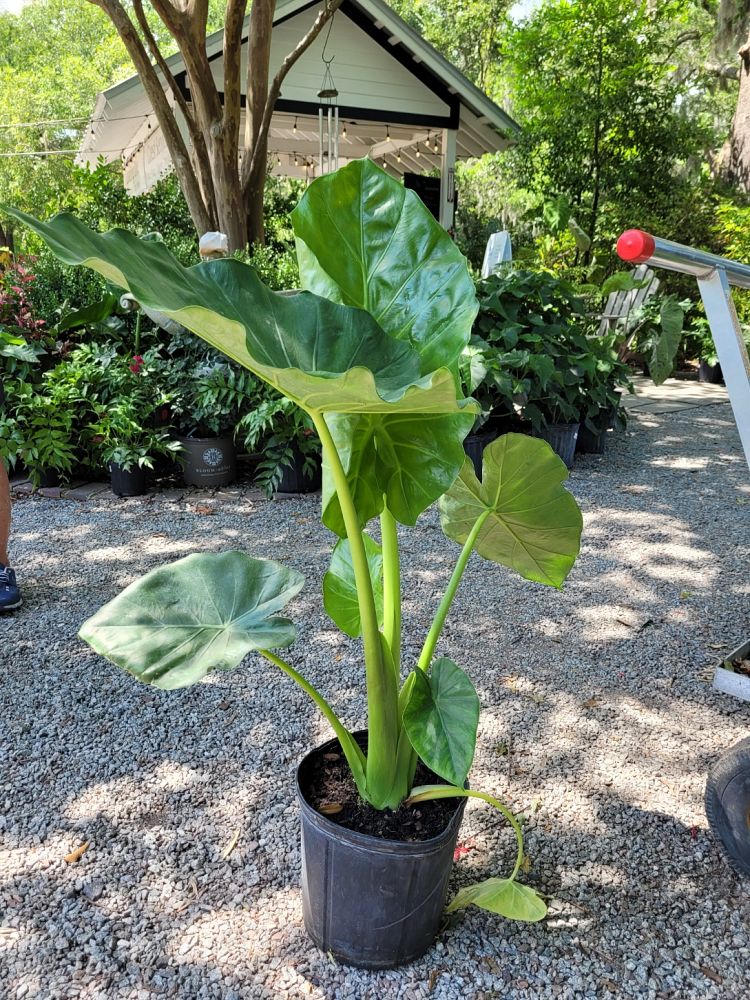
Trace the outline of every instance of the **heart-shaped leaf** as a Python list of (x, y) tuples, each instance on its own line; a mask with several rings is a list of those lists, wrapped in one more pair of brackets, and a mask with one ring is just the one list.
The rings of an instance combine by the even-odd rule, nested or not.
[(463, 544), (481, 515), (489, 512), (476, 540), (475, 550), (485, 558), (509, 567), (527, 579), (560, 588), (572, 567), (579, 550), (582, 518), (575, 500), (561, 484), (569, 475), (565, 465), (546, 442), (521, 434), (505, 434), (494, 441), (484, 450), (482, 483), (477, 479), (471, 461), (466, 461), (459, 477), (440, 502), (442, 529), (448, 537)]
[(289, 646), (295, 639), (295, 626), (288, 619), (274, 616), (299, 592), (305, 580), (300, 573), (269, 560), (256, 559), (238, 551), (222, 553), (193, 554), (150, 572), (127, 588), (84, 623), (79, 635), (99, 653), (144, 682), (168, 690), (191, 685), (213, 669), (229, 670), (237, 665), (249, 651)]
[(449, 913), (473, 904), (512, 920), (535, 922), (543, 919), (547, 912), (546, 904), (532, 888), (510, 879), (490, 878), (480, 883), (477, 883), (461, 889), (445, 909)]
[(368, 311), (388, 334), (411, 344), (420, 355), (422, 374), (453, 366), (469, 338), (478, 307), (473, 282), (464, 256), (417, 195), (387, 174), (370, 159), (365, 157), (311, 183), (292, 215), (303, 287), (324, 297)]
[[(327, 421), (337, 448), (362, 525), (381, 513), (385, 502), (395, 518), (402, 524), (413, 525), (421, 513), (439, 498), (454, 482), (464, 462), (463, 441), (473, 425), (476, 409), (473, 401), (456, 402), (452, 380), (446, 374), (435, 377), (434, 390), (439, 378), (446, 392), (446, 410), (452, 398), (454, 407), (463, 406), (458, 412), (441, 414), (418, 413), (330, 415)], [(323, 522), (331, 529), (343, 537), (344, 525), (337, 497), (324, 460), (323, 499)]]
[[(361, 633), (361, 623), (354, 570), (351, 558), (351, 549), (348, 539), (343, 538), (338, 541), (334, 549), (329, 569), (323, 578), (323, 594), (325, 610), (334, 623), (346, 634), (356, 639)], [(383, 616), (382, 549), (366, 532), (363, 536), (365, 550), (373, 588), (378, 623), (382, 628)]]
[(674, 360), (681, 340), (684, 320), (684, 311), (674, 296), (667, 296), (662, 303), (660, 310), (660, 318), (661, 330), (653, 334), (653, 344), (649, 362), (649, 373), (655, 385), (660, 385), (669, 377), (674, 367)]
[(403, 720), (410, 743), (427, 766), (446, 780), (460, 787), (465, 783), (474, 755), (480, 705), (474, 686), (466, 674), (449, 658), (441, 658), (434, 662), (430, 675), (419, 669), (413, 672), (414, 681), (409, 700), (404, 709)]

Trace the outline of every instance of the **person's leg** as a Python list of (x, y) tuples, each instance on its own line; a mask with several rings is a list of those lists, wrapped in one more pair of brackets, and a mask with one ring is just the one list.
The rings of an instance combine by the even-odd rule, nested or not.
[(22, 601), (14, 570), (9, 566), (8, 545), (10, 531), (11, 509), (10, 487), (7, 472), (4, 464), (0, 459), (0, 611), (12, 610), (21, 606)]
[(0, 459), (0, 564), (4, 567), (9, 565), (8, 544), (10, 531), (11, 511), (10, 484), (4, 462)]

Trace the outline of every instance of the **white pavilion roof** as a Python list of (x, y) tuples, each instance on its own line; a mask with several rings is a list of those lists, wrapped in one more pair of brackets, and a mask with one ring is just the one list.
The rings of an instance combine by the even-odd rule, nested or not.
[[(334, 57), (331, 68), (337, 91), (340, 120), (339, 163), (369, 155), (398, 176), (406, 172), (424, 173), (439, 165), (444, 128), (456, 130), (457, 158), (473, 157), (505, 148), (519, 128), (513, 120), (436, 51), (382, 0), (345, 0), (334, 19), (325, 54)], [(78, 162), (94, 165), (100, 157), (107, 162), (123, 159), (126, 187), (132, 195), (147, 190), (172, 167), (159, 125), (137, 74), (100, 94), (78, 156)], [(289, 176), (314, 176), (319, 170), (318, 95), (324, 72), (322, 57), (326, 28), (286, 76), (270, 129), (269, 152), (273, 172)], [(314, 20), (320, 0), (277, 0), (271, 60), (272, 73)], [(223, 76), (222, 30), (207, 37), (207, 50), (220, 89)], [(189, 93), (182, 58), (177, 53), (167, 61), (189, 101)], [(247, 47), (243, 46), (243, 86)]]

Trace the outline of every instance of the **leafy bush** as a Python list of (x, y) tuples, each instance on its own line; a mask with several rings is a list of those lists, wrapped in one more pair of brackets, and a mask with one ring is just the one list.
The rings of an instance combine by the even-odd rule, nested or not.
[(248, 451), (262, 451), (263, 455), (255, 472), (255, 483), (269, 498), (279, 486), (285, 467), (290, 467), (295, 459), (295, 450), (299, 452), (303, 461), (303, 474), (311, 479), (318, 470), (321, 451), (320, 441), (309, 416), (294, 403), (260, 382), (256, 406), (243, 416), (238, 423), (236, 432)]
[(548, 272), (507, 268), (478, 283), (480, 309), (469, 346), (462, 357), (462, 374), (465, 386), (482, 404), (481, 423), (491, 418), (506, 429), (519, 420), (527, 420), (536, 431), (546, 424), (583, 421), (592, 429), (619, 405), (618, 389), (629, 384), (627, 366), (618, 360), (613, 337), (603, 337), (587, 332), (593, 328), (585, 300), (572, 285)]

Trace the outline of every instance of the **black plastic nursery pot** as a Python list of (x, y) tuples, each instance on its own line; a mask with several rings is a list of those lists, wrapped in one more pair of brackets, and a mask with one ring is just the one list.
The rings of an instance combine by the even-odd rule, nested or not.
[(322, 484), (322, 469), (320, 457), (316, 457), (315, 470), (311, 476), (306, 475), (304, 468), (305, 458), (295, 441), (292, 445), (292, 465), (284, 465), (281, 479), (277, 488), (276, 493), (305, 493), (314, 492), (320, 489)]
[(599, 429), (594, 433), (582, 422), (579, 428), (575, 449), (576, 453), (601, 454), (605, 452), (608, 435), (608, 430), (613, 427), (616, 420), (616, 411), (613, 409), (601, 412), (595, 422)]
[(467, 436), (464, 440), (464, 450), (467, 455), (472, 461), (477, 478), (481, 480), (482, 474), (482, 462), (484, 449), (497, 437), (496, 433), (491, 430), (480, 433), (473, 433)]
[(147, 473), (145, 468), (135, 466), (129, 470), (124, 469), (113, 461), (110, 465), (111, 489), (118, 496), (130, 497), (144, 495), (147, 491)]
[(201, 487), (210, 487), (226, 485), (234, 481), (237, 466), (235, 445), (231, 437), (202, 438), (192, 437), (182, 437), (178, 439), (183, 449), (180, 458), (183, 469), (183, 476), (186, 484)]
[(550, 424), (539, 430), (533, 432), (533, 436), (546, 440), (568, 468), (572, 469), (580, 425), (579, 423), (570, 423), (566, 424)]
[(699, 382), (714, 384), (721, 384), (723, 381), (723, 375), (720, 362), (712, 365), (700, 358), (699, 363), (698, 376)]
[[(373, 969), (394, 967), (417, 959), (431, 946), (439, 930), (456, 843), (466, 801), (460, 798), (446, 828), (438, 836), (419, 842), (388, 840), (349, 830), (318, 812), (308, 801), (304, 793), (316, 763), (325, 753), (342, 752), (337, 738), (313, 750), (302, 760), (297, 771), (297, 797), (301, 811), (303, 916), (306, 929), (316, 945), (343, 963)], [(355, 738), (364, 748), (367, 733), (355, 733)]]

